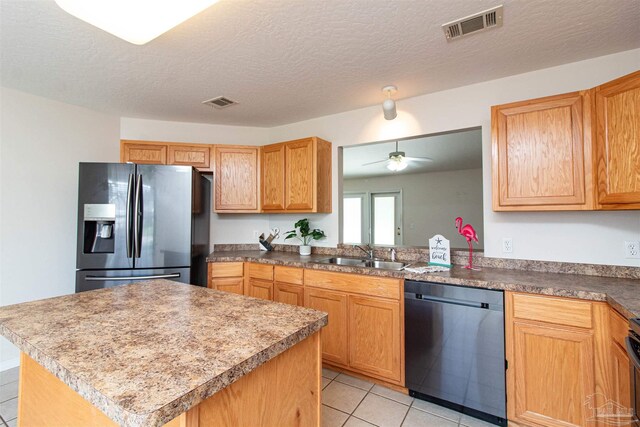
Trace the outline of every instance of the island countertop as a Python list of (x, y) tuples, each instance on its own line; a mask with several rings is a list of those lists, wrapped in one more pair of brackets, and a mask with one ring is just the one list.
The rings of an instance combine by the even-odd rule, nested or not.
[(126, 426), (159, 426), (169, 421), (316, 332), (327, 324), (327, 314), (318, 311), (162, 280), (157, 280), (8, 306), (0, 308), (0, 333), (25, 353), (117, 423)]
[[(427, 273), (417, 273), (322, 263), (317, 262), (332, 256), (325, 254), (313, 254), (309, 256), (301, 256), (294, 252), (268, 252), (256, 250), (237, 250), (233, 251), (214, 251), (207, 258), (207, 262), (252, 262), (312, 269), (414, 280), (509, 291), (576, 298), (597, 301), (606, 301), (626, 318), (640, 317), (640, 279), (630, 278), (618, 278), (579, 274), (547, 272), (487, 267), (483, 267), (478, 271), (472, 271), (456, 265), (449, 272)], [(414, 266), (427, 265), (417, 261)]]

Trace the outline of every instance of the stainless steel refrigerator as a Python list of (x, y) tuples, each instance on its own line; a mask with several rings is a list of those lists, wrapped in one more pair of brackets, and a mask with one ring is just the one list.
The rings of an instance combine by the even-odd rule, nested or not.
[(162, 278), (198, 285), (206, 286), (207, 278), (206, 257), (209, 251), (210, 181), (192, 167), (112, 163), (79, 163), (79, 195), (78, 212), (76, 292), (85, 291), (139, 281)]

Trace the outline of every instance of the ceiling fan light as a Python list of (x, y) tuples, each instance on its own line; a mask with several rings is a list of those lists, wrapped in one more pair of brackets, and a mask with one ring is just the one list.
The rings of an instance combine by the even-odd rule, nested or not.
[(386, 168), (394, 172), (401, 171), (405, 169), (408, 165), (406, 159), (402, 156), (392, 156), (394, 157), (390, 157)]
[(382, 105), (383, 112), (384, 114), (384, 118), (387, 120), (392, 120), (396, 118), (397, 117), (397, 113), (395, 101), (389, 98), (384, 101)]
[(214, 4), (218, 0), (192, 0), (170, 1), (140, 0), (55, 0), (58, 6), (70, 14), (90, 24), (133, 44), (141, 45), (150, 41), (204, 10)]

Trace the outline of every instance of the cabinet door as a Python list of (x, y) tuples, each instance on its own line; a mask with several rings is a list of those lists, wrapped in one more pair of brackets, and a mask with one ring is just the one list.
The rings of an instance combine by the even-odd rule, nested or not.
[(388, 301), (376, 298), (357, 296), (349, 296), (349, 304), (348, 308), (349, 318), (349, 367), (376, 376), (396, 381), (401, 381), (401, 349), (400, 304), (396, 301)]
[(216, 146), (214, 150), (215, 154), (215, 169), (214, 176), (215, 184), (214, 211), (219, 212), (257, 212), (259, 208), (258, 197), (259, 166), (258, 162), (259, 152), (259, 147)]
[[(585, 190), (587, 176), (591, 187), (590, 161), (584, 161), (591, 158), (590, 133), (584, 130), (590, 128), (590, 92), (577, 92), (555, 96), (492, 107), (493, 210), (570, 210), (592, 208), (592, 198)], [(585, 163), (589, 169), (585, 175)]]
[(513, 370), (512, 375), (513, 383), (507, 383), (509, 411), (508, 418), (522, 425), (560, 426), (588, 426), (587, 418), (593, 415), (590, 406), (596, 408), (596, 396), (594, 374), (594, 347), (592, 331), (568, 327), (545, 325), (517, 321), (512, 324), (513, 344), (512, 354), (509, 363), (509, 370)]
[(275, 282), (274, 285), (274, 301), (300, 306), (304, 306), (304, 287), (297, 285), (293, 285), (285, 283)]
[(285, 196), (285, 144), (275, 144), (262, 147), (261, 158), (262, 182), (261, 180), (262, 190), (261, 194), (262, 200), (262, 210), (284, 210)]
[(626, 352), (624, 349), (615, 343), (611, 343), (611, 353), (612, 385), (613, 389), (612, 400), (623, 408), (631, 408), (631, 390), (630, 365), (630, 361)]
[(243, 282), (244, 281), (242, 277), (236, 278), (229, 278), (211, 279), (209, 287), (220, 291), (224, 291), (238, 294), (243, 295), (244, 291)]
[(315, 160), (315, 150), (313, 138), (289, 142), (285, 143), (285, 208), (288, 210), (313, 210), (315, 206), (315, 178), (316, 171)]
[(596, 88), (596, 158), (598, 202), (605, 209), (640, 209), (640, 71), (600, 86)]
[(165, 144), (142, 143), (134, 141), (121, 140), (121, 163), (129, 162), (141, 164), (167, 164), (167, 145)]
[(210, 146), (206, 145), (168, 145), (168, 157), (167, 164), (172, 165), (180, 165), (193, 166), (201, 170), (210, 170)]
[(245, 290), (245, 294), (252, 297), (259, 298), (267, 300), (273, 300), (273, 282), (256, 279), (248, 279), (247, 286)]
[(324, 360), (344, 366), (348, 366), (347, 314), (348, 308), (347, 295), (342, 293), (306, 288), (305, 293), (304, 302), (306, 307), (329, 313), (328, 324), (322, 331), (322, 356)]

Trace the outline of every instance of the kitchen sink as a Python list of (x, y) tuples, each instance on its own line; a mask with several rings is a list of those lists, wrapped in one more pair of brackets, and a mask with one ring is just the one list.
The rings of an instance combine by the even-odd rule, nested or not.
[(339, 257), (329, 258), (330, 259), (319, 260), (318, 263), (322, 263), (339, 265), (356, 266), (365, 266), (365, 262), (368, 260), (363, 259), (347, 258)]
[(354, 258), (335, 257), (316, 261), (319, 263), (339, 265), (363, 267), (392, 270), (402, 270), (407, 264), (400, 262), (396, 262), (380, 260), (360, 259)]

